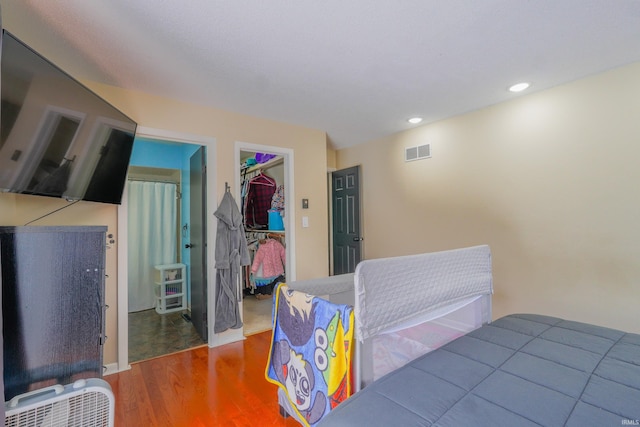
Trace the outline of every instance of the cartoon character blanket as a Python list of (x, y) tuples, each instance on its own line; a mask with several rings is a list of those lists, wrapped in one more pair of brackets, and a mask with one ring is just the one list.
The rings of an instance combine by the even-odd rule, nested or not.
[(268, 381), (277, 385), (285, 391), (292, 406), (298, 413), (298, 418), (310, 426), (314, 425), (335, 406), (351, 395), (351, 360), (353, 336), (353, 307), (345, 305), (337, 305), (318, 297), (290, 289), (284, 284), (280, 284), (274, 292), (274, 301), (273, 314), (274, 318), (272, 342), (265, 375)]

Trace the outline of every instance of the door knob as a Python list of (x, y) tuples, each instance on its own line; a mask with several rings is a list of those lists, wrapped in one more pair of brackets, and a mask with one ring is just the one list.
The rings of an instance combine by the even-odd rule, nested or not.
[(188, 249), (193, 247), (195, 245), (189, 244), (185, 244), (185, 248)]
[(353, 241), (362, 241), (365, 240), (361, 237), (355, 237), (354, 236)]

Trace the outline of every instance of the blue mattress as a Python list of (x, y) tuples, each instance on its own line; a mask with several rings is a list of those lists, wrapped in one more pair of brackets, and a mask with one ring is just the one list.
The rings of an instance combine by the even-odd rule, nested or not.
[(605, 426), (638, 425), (640, 418), (640, 335), (546, 316), (519, 314), (504, 317), (465, 335), (385, 376), (342, 403), (325, 417), (318, 425), (330, 427), (351, 426), (491, 426)]

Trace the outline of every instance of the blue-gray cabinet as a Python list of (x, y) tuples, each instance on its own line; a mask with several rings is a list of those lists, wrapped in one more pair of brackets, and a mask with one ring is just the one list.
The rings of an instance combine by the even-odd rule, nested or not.
[(80, 378), (101, 378), (103, 371), (103, 353), (105, 320), (105, 272), (106, 226), (74, 227), (26, 226), (22, 227), (0, 227), (0, 281), (2, 288), (2, 304), (5, 401), (16, 395), (53, 384), (68, 384)]

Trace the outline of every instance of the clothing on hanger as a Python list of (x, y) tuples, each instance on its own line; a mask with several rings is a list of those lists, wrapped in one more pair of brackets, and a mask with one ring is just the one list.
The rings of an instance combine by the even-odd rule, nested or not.
[(285, 200), (284, 185), (279, 185), (274, 193), (272, 197), (271, 210), (284, 211), (285, 207)]
[(284, 246), (278, 241), (274, 239), (267, 239), (265, 243), (261, 243), (255, 255), (252, 265), (251, 272), (255, 275), (261, 267), (262, 269), (262, 277), (276, 277), (284, 274), (286, 262), (286, 252)]
[(244, 212), (245, 226), (248, 228), (260, 229), (268, 227), (268, 211), (271, 206), (272, 199), (277, 187), (275, 180), (262, 172), (255, 177), (249, 180)]

